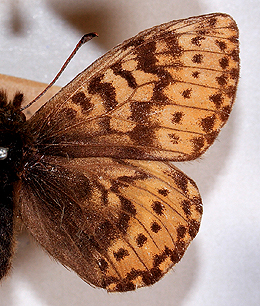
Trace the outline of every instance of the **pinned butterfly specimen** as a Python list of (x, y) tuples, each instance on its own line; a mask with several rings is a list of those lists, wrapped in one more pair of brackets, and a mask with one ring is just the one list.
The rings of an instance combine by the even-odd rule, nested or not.
[(126, 291), (153, 284), (181, 259), (188, 246), (199, 230), (202, 211), (201, 198), (196, 184), (169, 161), (190, 161), (202, 155), (214, 141), (229, 116), (234, 101), (239, 75), (238, 29), (233, 19), (225, 14), (217, 13), (165, 23), (144, 31), (114, 48), (81, 73), (27, 120), (21, 109), (23, 95), (18, 93), (10, 103), (2, 91), (0, 97), (0, 259), (1, 278), (6, 275), (11, 266), (15, 240), (14, 235), (17, 215), (35, 239), (48, 253), (65, 266), (73, 270), (86, 282), (109, 291)]

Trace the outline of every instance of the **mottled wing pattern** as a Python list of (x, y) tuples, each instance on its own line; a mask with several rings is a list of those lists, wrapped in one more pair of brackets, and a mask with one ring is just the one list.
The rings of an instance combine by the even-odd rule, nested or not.
[(190, 242), (198, 232), (202, 211), (201, 199), (196, 184), (178, 169), (166, 163), (155, 161), (115, 160), (108, 158), (67, 159), (63, 158), (44, 157), (38, 162), (32, 162), (26, 166), (19, 205), (24, 222), (29, 230), (39, 243), (55, 258), (63, 264), (77, 272), (85, 281), (111, 291), (122, 291), (133, 290), (138, 287), (150, 285), (157, 281), (175, 264), (180, 260)]
[(238, 41), (238, 32), (235, 22), (226, 14), (211, 14), (179, 21), (175, 21), (144, 31), (110, 51), (77, 77), (39, 110), (27, 123), (27, 132), (33, 136), (35, 144), (34, 156), (28, 158), (23, 174), (19, 206), (22, 219), (38, 242), (55, 258), (78, 273), (86, 282), (113, 291), (127, 291), (156, 282), (181, 258), (190, 241), (195, 237), (199, 227), (202, 211), (200, 196), (195, 183), (179, 170), (168, 164), (165, 160), (191, 160), (202, 154), (215, 139), (220, 129), (227, 120), (233, 103), (239, 74)]
[(234, 100), (239, 73), (238, 38), (238, 28), (230, 16), (223, 14), (211, 14), (167, 23), (142, 32), (113, 49), (77, 77), (40, 110), (29, 122), (29, 128), (38, 138), (39, 148), (47, 154), (78, 157), (99, 156), (122, 158), (163, 160), (168, 159), (177, 161), (194, 159), (203, 153), (212, 143), (227, 120)]

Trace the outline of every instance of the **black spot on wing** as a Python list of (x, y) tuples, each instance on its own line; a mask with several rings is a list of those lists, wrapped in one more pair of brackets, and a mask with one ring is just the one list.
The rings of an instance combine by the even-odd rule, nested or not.
[(179, 124), (181, 121), (184, 115), (184, 113), (182, 112), (174, 112), (172, 115), (172, 120), (171, 118), (172, 123)]
[(198, 221), (194, 220), (190, 220), (189, 223), (189, 231), (188, 229), (189, 234), (193, 240), (194, 236), (195, 237), (198, 232), (200, 225), (200, 223)]
[(195, 156), (195, 157), (199, 155), (201, 151), (204, 146), (205, 142), (204, 137), (200, 136), (202, 137), (195, 137), (191, 139), (191, 141), (193, 148), (193, 153)]
[(219, 63), (222, 69), (225, 70), (229, 65), (229, 61), (228, 57), (223, 57), (223, 58), (219, 60)]
[[(121, 204), (121, 212), (119, 215), (118, 221), (116, 222), (116, 226), (122, 234), (127, 234), (127, 232), (131, 218), (135, 216), (136, 215), (136, 211), (135, 207), (132, 203), (131, 201), (120, 195), (119, 197)], [(117, 188), (114, 182), (113, 190), (116, 191), (115, 187), (116, 188)], [(122, 184), (118, 182), (118, 186), (122, 186)]]
[(130, 255), (128, 251), (126, 249), (120, 248), (117, 252), (113, 252), (114, 258), (117, 260), (115, 261), (120, 261), (124, 259), (125, 257)]
[(224, 41), (216, 40), (216, 42), (215, 42), (218, 47), (219, 47), (221, 51), (224, 51), (227, 47), (226, 43)]
[(219, 109), (223, 102), (223, 97), (221, 93), (216, 93), (218, 94), (214, 94), (209, 97), (209, 100), (214, 103), (216, 108)]
[(81, 91), (82, 92), (78, 92), (71, 97), (72, 102), (80, 106), (83, 114), (85, 114), (89, 113), (93, 106), (90, 102), (91, 99), (87, 97), (86, 97), (85, 93)]
[(179, 143), (180, 137), (177, 135), (173, 133), (172, 134), (168, 134), (169, 137), (172, 144), (178, 144)]
[(143, 146), (151, 146), (154, 144), (155, 136), (155, 131), (153, 127), (149, 126), (147, 126), (137, 125), (133, 130), (127, 133), (132, 140), (137, 144)]
[(226, 75), (221, 75), (220, 77), (216, 77), (216, 79), (219, 85), (222, 86), (226, 85), (227, 83), (228, 78), (227, 77)]
[(190, 216), (191, 212), (190, 210), (191, 206), (191, 202), (188, 200), (183, 200), (181, 203), (182, 210), (183, 210), (186, 216)]
[(230, 53), (231, 58), (236, 62), (239, 62), (239, 50), (235, 49)]
[(196, 71), (192, 72), (192, 74), (193, 78), (197, 79), (199, 76), (200, 72)]
[(126, 80), (128, 84), (128, 86), (134, 89), (138, 86), (137, 85), (136, 81), (131, 72), (126, 70), (122, 68), (122, 65), (118, 62), (116, 63), (110, 67), (113, 71), (115, 75), (119, 75), (120, 76)]
[(147, 237), (143, 234), (142, 233), (138, 235), (136, 239), (137, 246), (140, 248), (141, 247), (147, 242)]
[(112, 85), (112, 84), (106, 82), (102, 82), (102, 80), (103, 76), (98, 76), (91, 79), (88, 86), (88, 92), (93, 95), (97, 94), (101, 96), (104, 102), (105, 107), (107, 111), (111, 111), (113, 109), (117, 106), (116, 93), (115, 89)]
[[(174, 179), (175, 183), (179, 189), (180, 188), (185, 194), (187, 191), (188, 184), (188, 180), (187, 178), (184, 174), (180, 172), (172, 171), (170, 174), (171, 177)], [(167, 173), (168, 174), (169, 176), (169, 173)]]
[(169, 190), (168, 190), (164, 188), (161, 189), (160, 190), (159, 188), (158, 193), (166, 197), (169, 193)]
[(187, 89), (182, 92), (182, 96), (186, 99), (190, 99), (191, 95), (192, 89)]
[(214, 125), (216, 118), (215, 114), (211, 115), (213, 116), (209, 116), (205, 118), (201, 119), (201, 125), (203, 130), (207, 133), (211, 132), (213, 130), (214, 126)]
[(161, 227), (155, 220), (151, 225), (151, 229), (154, 233), (158, 233), (161, 229)]
[(192, 62), (193, 62), (197, 64), (201, 64), (203, 59), (203, 55), (201, 54), (195, 54), (192, 58)]
[(177, 231), (177, 235), (178, 239), (180, 239), (184, 238), (185, 235), (187, 230), (185, 226), (181, 225), (179, 227), (178, 225)]
[(147, 73), (157, 74), (157, 65), (156, 67), (157, 60), (155, 54), (156, 48), (156, 44), (155, 40), (144, 44), (136, 50), (138, 64), (137, 69), (138, 69)]
[(201, 41), (205, 40), (205, 37), (201, 36), (195, 36), (197, 37), (193, 37), (191, 40), (191, 43), (195, 45), (200, 47), (201, 45)]
[(158, 201), (154, 201), (152, 205), (152, 208), (153, 210), (156, 214), (161, 216), (162, 214), (163, 216), (164, 207), (162, 203)]

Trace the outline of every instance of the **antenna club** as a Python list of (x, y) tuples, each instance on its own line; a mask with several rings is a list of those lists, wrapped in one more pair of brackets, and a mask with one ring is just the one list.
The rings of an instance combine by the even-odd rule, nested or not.
[(98, 37), (98, 34), (94, 32), (92, 32), (87, 34), (86, 34), (82, 37), (80, 41), (81, 43), (82, 44), (83, 44), (95, 37)]

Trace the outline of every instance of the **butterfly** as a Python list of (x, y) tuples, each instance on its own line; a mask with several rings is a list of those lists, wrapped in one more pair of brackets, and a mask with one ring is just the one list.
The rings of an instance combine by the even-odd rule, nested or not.
[(169, 162), (194, 160), (203, 154), (214, 141), (229, 116), (235, 97), (239, 74), (239, 60), (238, 29), (234, 20), (227, 14), (216, 13), (169, 22), (146, 30), (117, 46), (100, 58), (62, 89), (46, 103), (27, 121), (21, 109), (24, 95), (18, 92), (10, 102), (1, 90), (0, 102), (0, 278), (6, 276), (10, 270), (14, 250), (16, 225), (18, 217), (38, 243), (55, 259), (78, 274), (86, 283), (111, 291), (128, 291), (155, 283), (182, 258), (186, 249), (199, 230), (202, 213), (202, 202), (196, 183)]

